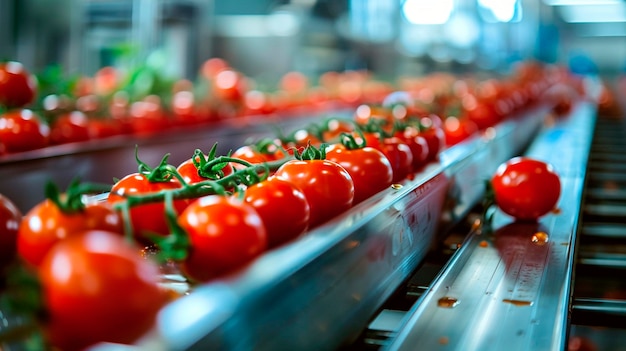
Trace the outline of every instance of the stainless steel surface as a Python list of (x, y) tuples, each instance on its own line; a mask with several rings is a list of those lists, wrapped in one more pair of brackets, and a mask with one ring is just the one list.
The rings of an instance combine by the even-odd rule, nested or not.
[[(369, 199), (324, 225), (308, 233), (301, 239), (266, 254), (241, 271), (229, 277), (195, 288), (190, 295), (181, 298), (165, 308), (159, 316), (157, 333), (167, 350), (332, 350), (348, 344), (355, 340), (382, 304), (415, 269), (430, 249), (439, 227), (449, 225), (469, 211), (481, 197), (484, 189), (483, 181), (504, 161), (522, 150), (534, 136), (545, 119), (546, 109), (538, 109), (521, 118), (508, 121), (482, 135), (444, 151), (439, 161), (430, 165), (413, 180), (404, 182), (400, 189), (389, 189)], [(444, 201), (452, 194), (457, 201), (444, 210)], [(439, 221), (447, 211), (444, 222)]]
[[(536, 223), (515, 222), (502, 212), (496, 212), (494, 220), (494, 234), (483, 233), (481, 227), (474, 228), (453, 258), (420, 302), (408, 313), (407, 322), (386, 350), (563, 350), (567, 344), (569, 304), (575, 244), (586, 165), (595, 118), (593, 106), (582, 103), (571, 116), (544, 127), (534, 140), (526, 154), (552, 163), (561, 177), (562, 189), (558, 213), (551, 213)], [(533, 235), (540, 232), (548, 234), (547, 241), (532, 240)]]

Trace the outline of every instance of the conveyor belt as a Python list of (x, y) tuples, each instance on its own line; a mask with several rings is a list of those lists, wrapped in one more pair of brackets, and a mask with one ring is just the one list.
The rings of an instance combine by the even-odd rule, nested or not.
[[(517, 222), (501, 212), (496, 212), (494, 220), (495, 233), (483, 233), (478, 209), (447, 233), (448, 237), (433, 253), (435, 264), (427, 257), (424, 264), (402, 289), (404, 296), (388, 303), (370, 324), (357, 345), (351, 349), (399, 350), (565, 350), (568, 346), (572, 283), (575, 259), (574, 252), (579, 225), (582, 197), (596, 111), (591, 105), (582, 104), (568, 118), (548, 122), (524, 154), (552, 163), (561, 176), (562, 192), (558, 210), (540, 219), (538, 223)], [(605, 306), (607, 311), (620, 310), (621, 306), (615, 303)], [(404, 299), (413, 303), (409, 308), (398, 302)], [(596, 232), (606, 233), (609, 228), (596, 228)], [(602, 259), (616, 259), (615, 255), (603, 255)], [(580, 306), (586, 301), (574, 301)]]
[(581, 349), (585, 347), (596, 350), (626, 350), (626, 181), (626, 126), (623, 120), (600, 117), (597, 121), (588, 166), (588, 175), (583, 203), (583, 212), (577, 251), (572, 309), (571, 349)]

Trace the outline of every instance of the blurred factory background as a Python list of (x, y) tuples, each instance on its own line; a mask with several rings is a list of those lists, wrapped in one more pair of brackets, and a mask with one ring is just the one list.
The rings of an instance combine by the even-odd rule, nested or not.
[(518, 60), (533, 58), (548, 62), (565, 63), (580, 71), (597, 71), (608, 76), (622, 73), (626, 68), (626, 0), (290, 0), (107, 0), (0, 0), (0, 58), (18, 60), (37, 71), (52, 63), (60, 64), (67, 72), (91, 74), (105, 65), (136, 65), (151, 60), (161, 60), (170, 75), (194, 78), (202, 62), (211, 57), (223, 57), (245, 74), (260, 79), (273, 79), (291, 70), (297, 70), (313, 76), (328, 70), (368, 69), (382, 77), (393, 77), (405, 74), (420, 74), (434, 70), (465, 72), (480, 70), (506, 71)]

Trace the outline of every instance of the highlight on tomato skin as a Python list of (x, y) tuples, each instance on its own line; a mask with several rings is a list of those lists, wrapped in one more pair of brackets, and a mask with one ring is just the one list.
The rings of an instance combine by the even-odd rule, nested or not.
[(502, 211), (518, 220), (534, 221), (554, 210), (559, 200), (561, 192), (561, 183), (560, 178), (552, 165), (541, 160), (528, 157), (521, 156), (512, 158), (499, 166), (491, 180), (491, 185), (493, 189), (495, 203)]
[(78, 351), (101, 342), (132, 344), (151, 329), (159, 310), (170, 300), (166, 291), (160, 284), (160, 271), (156, 264), (144, 258), (136, 247), (116, 233), (98, 230), (88, 230), (58, 243), (46, 256), (37, 272), (41, 282), (46, 318), (43, 323), (45, 337), (51, 345), (65, 351)]

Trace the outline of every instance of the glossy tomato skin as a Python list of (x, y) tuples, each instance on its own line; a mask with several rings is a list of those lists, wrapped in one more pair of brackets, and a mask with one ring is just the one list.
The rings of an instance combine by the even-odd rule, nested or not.
[(25, 68), (21, 63), (13, 61), (7, 62), (0, 62), (0, 105), (9, 108), (22, 107), (33, 101), (37, 92), (37, 81)]
[(450, 116), (445, 119), (444, 123), (444, 127), (446, 146), (452, 146), (464, 141), (476, 134), (479, 130), (478, 126), (471, 120), (465, 117), (460, 118), (454, 116)]
[(526, 220), (533, 221), (555, 209), (561, 193), (561, 184), (559, 176), (549, 163), (527, 157), (515, 157), (500, 165), (491, 180), (497, 206), (504, 212), (519, 220)]
[(87, 231), (61, 242), (52, 249), (42, 263), (38, 271), (41, 283), (48, 318), (44, 326), (47, 338), (53, 345), (64, 351), (77, 351), (99, 342), (108, 342), (130, 344), (149, 331), (153, 325), (158, 311), (168, 301), (166, 292), (159, 285), (159, 270), (156, 264), (142, 257), (138, 249), (127, 242), (122, 236), (104, 231)]
[(408, 127), (403, 130), (397, 132), (394, 136), (399, 138), (408, 145), (411, 151), (413, 157), (412, 162), (412, 171), (416, 172), (420, 170), (427, 164), (429, 152), (429, 146), (427, 141), (425, 137), (421, 135), (418, 129), (414, 127)]
[(267, 233), (260, 215), (252, 206), (235, 197), (216, 195), (210, 195), (195, 200), (178, 218), (178, 224), (185, 230), (189, 237), (191, 248), (189, 255), (183, 262), (181, 267), (185, 275), (191, 280), (201, 282), (208, 281), (241, 268), (253, 260), (267, 249)]
[[(144, 234), (149, 232), (164, 235), (170, 234), (166, 219), (164, 202), (160, 201), (133, 206), (130, 209), (130, 215), (135, 237), (141, 241), (145, 241)], [(117, 181), (113, 186), (106, 202), (113, 204), (124, 200), (124, 196), (131, 195), (139, 195), (153, 193), (165, 190), (172, 190), (180, 188), (181, 184), (177, 180), (173, 179), (163, 182), (151, 182), (145, 175), (138, 173), (132, 173)], [(190, 200), (174, 200), (174, 209), (180, 214), (189, 204)]]
[(27, 151), (42, 148), (48, 145), (50, 131), (48, 126), (40, 120), (40, 118), (33, 111), (26, 109), (15, 109), (6, 112), (0, 116), (0, 154), (4, 152), (9, 153)]
[(265, 180), (247, 188), (245, 192), (245, 202), (249, 204), (256, 209), (262, 220), (267, 232), (268, 244), (268, 248), (274, 248), (290, 241), (294, 239), (305, 232), (309, 225), (310, 211), (310, 206), (303, 192), (295, 185), (283, 179), (273, 176)]
[(17, 238), (19, 226), (22, 218), (22, 213), (12, 201), (4, 195), (0, 194), (0, 276), (3, 267), (12, 261), (16, 255), (17, 249)]
[(413, 170), (413, 156), (410, 147), (401, 139), (397, 137), (387, 137), (381, 140), (370, 138), (367, 144), (377, 149), (383, 153), (389, 161), (391, 165), (393, 173), (392, 182), (396, 183), (405, 180)]
[(310, 229), (334, 217), (347, 210), (352, 206), (354, 198), (354, 183), (350, 175), (342, 166), (335, 162), (328, 160), (289, 160), (276, 171), (275, 175), (288, 181), (293, 183), (303, 191), (311, 208), (310, 225)]
[(393, 171), (392, 166), (383, 152), (372, 147), (367, 146), (351, 150), (340, 144), (332, 144), (326, 151), (326, 159), (340, 164), (350, 175), (354, 184), (354, 204), (358, 203), (389, 187), (392, 183), (393, 177)]
[(75, 142), (86, 141), (90, 139), (90, 127), (88, 117), (82, 112), (76, 111), (75, 111), (61, 115), (56, 118), (52, 124), (50, 132), (50, 142), (53, 144), (61, 144)]
[(105, 203), (90, 203), (80, 212), (67, 214), (62, 212), (51, 200), (47, 199), (39, 203), (24, 215), (19, 228), (17, 242), (18, 254), (24, 261), (33, 266), (39, 266), (46, 255), (59, 241), (64, 240), (86, 230), (104, 230), (117, 233), (121, 236), (123, 231), (122, 220), (118, 213)]

